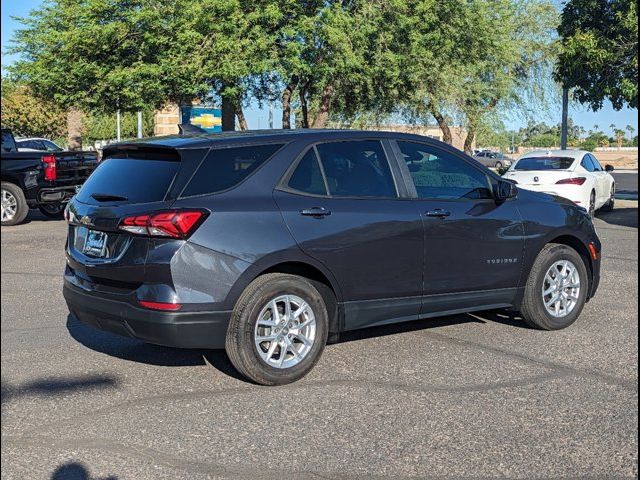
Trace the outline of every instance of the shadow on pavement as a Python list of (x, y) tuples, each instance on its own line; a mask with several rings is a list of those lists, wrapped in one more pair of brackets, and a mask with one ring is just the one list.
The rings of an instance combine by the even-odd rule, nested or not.
[(101, 477), (99, 478), (91, 476), (86, 466), (78, 462), (69, 462), (58, 467), (51, 476), (51, 480), (117, 480), (116, 476)]
[(46, 378), (40, 379), (18, 386), (12, 386), (8, 384), (3, 380), (1, 387), (1, 401), (3, 404), (18, 397), (31, 396), (55, 396), (64, 394), (75, 391), (97, 389), (110, 389), (117, 388), (118, 384), (117, 379), (111, 376), (99, 375), (91, 375), (93, 376)]
[(638, 228), (638, 208), (631, 208), (619, 207), (610, 212), (598, 212), (596, 215), (597, 218), (609, 224), (627, 227)]
[(528, 329), (532, 329), (516, 314), (506, 310), (493, 310), (469, 314), (465, 314), (399, 323), (346, 332), (341, 334), (337, 343), (356, 341), (365, 339), (429, 329), (437, 328), (466, 323), (480, 323), (482, 324), (490, 322), (500, 323), (514, 327)]
[(169, 367), (198, 366), (209, 364), (221, 372), (234, 378), (241, 379), (223, 350), (217, 350), (179, 349), (149, 344), (136, 339), (117, 335), (102, 331), (83, 324), (70, 314), (67, 318), (67, 328), (72, 337), (87, 348), (107, 355), (125, 360), (152, 365)]

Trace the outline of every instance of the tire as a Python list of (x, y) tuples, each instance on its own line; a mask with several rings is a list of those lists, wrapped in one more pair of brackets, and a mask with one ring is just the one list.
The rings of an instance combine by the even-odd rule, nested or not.
[(56, 219), (63, 219), (64, 215), (65, 204), (61, 203), (49, 203), (43, 204), (38, 206), (38, 208), (42, 214), (49, 218)]
[[(576, 321), (584, 307), (590, 286), (590, 281), (584, 259), (573, 249), (563, 244), (548, 244), (541, 251), (535, 261), (528, 279), (521, 308), (521, 314), (526, 323), (535, 328), (546, 330), (558, 330), (568, 327)], [(574, 294), (576, 299), (571, 309), (566, 308), (563, 316), (556, 316), (550, 313), (545, 305), (544, 289), (548, 286), (546, 282), (547, 273), (558, 264), (567, 261), (575, 268), (575, 275), (579, 276), (580, 291), (576, 294), (575, 289), (563, 289)], [(554, 294), (550, 293), (549, 297), (553, 298)], [(573, 281), (567, 278), (567, 282)]]
[(596, 211), (595, 205), (596, 201), (596, 195), (595, 191), (592, 191), (590, 196), (588, 214), (589, 212), (590, 217), (594, 219)]
[[(327, 310), (321, 295), (311, 281), (299, 276), (279, 273), (262, 275), (249, 284), (238, 300), (231, 317), (226, 337), (225, 348), (231, 362), (242, 375), (256, 383), (267, 386), (288, 384), (302, 378), (315, 366), (326, 344), (329, 324)], [(312, 336), (311, 326), (305, 327), (305, 338), (314, 337), (310, 345), (304, 344), (286, 328), (277, 333), (277, 326), (263, 326), (273, 320), (273, 301), (285, 296), (293, 302), (305, 301), (311, 313), (305, 312), (298, 317), (301, 323), (310, 323), (310, 318), (316, 319)], [(279, 340), (267, 341), (258, 344), (258, 335), (265, 337), (287, 338), (296, 343), (284, 348), (285, 354), (282, 358), (282, 348)], [(284, 313), (285, 302), (277, 302), (278, 318)], [(299, 349), (302, 353), (296, 355), (286, 348)], [(292, 306), (291, 312), (297, 307)]]
[(7, 182), (1, 182), (2, 209), (1, 224), (3, 226), (12, 226), (23, 222), (28, 215), (29, 209), (26, 199), (22, 190), (15, 184)]
[(602, 211), (606, 212), (610, 212), (614, 210), (615, 206), (615, 183), (612, 187), (609, 200), (601, 209)]

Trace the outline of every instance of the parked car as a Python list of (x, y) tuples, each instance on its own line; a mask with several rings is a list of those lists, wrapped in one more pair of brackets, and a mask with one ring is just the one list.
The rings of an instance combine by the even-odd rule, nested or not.
[(70, 312), (79, 320), (100, 329), (162, 345), (187, 348), (225, 348), (233, 365), (244, 375), (259, 384), (274, 385), (296, 381), (316, 364), (328, 338), (334, 341), (341, 332), (397, 322), (490, 309), (518, 309), (528, 324), (551, 331), (572, 325), (599, 285), (601, 244), (588, 213), (566, 199), (519, 189), (449, 145), (425, 137), (390, 132), (306, 130), (219, 134), (215, 136), (165, 137), (108, 146), (98, 168), (68, 205), (66, 216), (69, 223), (64, 293)]
[(498, 152), (486, 151), (480, 151), (475, 154), (473, 158), (485, 166), (498, 169), (499, 170), (510, 167), (512, 163), (512, 159), (504, 154)]
[(57, 152), (61, 152), (65, 150), (60, 147), (50, 140), (45, 138), (35, 137), (30, 137), (28, 138), (19, 138), (15, 139), (16, 145), (19, 151), (36, 151)]
[(524, 155), (505, 173), (504, 177), (516, 182), (522, 188), (561, 196), (570, 200), (588, 210), (592, 217), (598, 209), (613, 210), (615, 205), (615, 181), (611, 173), (615, 169), (609, 165), (603, 167), (594, 155), (586, 151), (570, 150), (533, 151)]
[(97, 158), (94, 152), (70, 152), (58, 151), (54, 152), (18, 151), (15, 140), (10, 130), (2, 129), (1, 173), (2, 177), (1, 192), (1, 226), (17, 225), (25, 219), (30, 208), (38, 208), (47, 217), (62, 218), (65, 203), (72, 197), (97, 165)]

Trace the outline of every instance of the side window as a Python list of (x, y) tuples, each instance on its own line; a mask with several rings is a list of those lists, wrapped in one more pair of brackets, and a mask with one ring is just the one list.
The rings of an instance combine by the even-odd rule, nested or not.
[(233, 187), (242, 181), (278, 151), (284, 145), (280, 144), (267, 144), (228, 148), (213, 149), (204, 160), (183, 192), (182, 197), (194, 196), (219, 192)]
[(326, 143), (318, 145), (317, 148), (325, 175), (330, 195), (346, 197), (370, 197), (397, 198), (397, 192), (388, 161), (380, 141), (370, 140), (350, 141)]
[(46, 140), (42, 141), (43, 146), (46, 151), (51, 151), (49, 152), (57, 151), (61, 151), (61, 150), (57, 145), (50, 141)]
[(589, 172), (592, 172), (596, 171), (595, 165), (593, 163), (591, 159), (591, 156), (587, 154), (588, 155), (585, 155), (581, 163), (582, 167)]
[(302, 192), (315, 195), (327, 195), (325, 184), (315, 151), (312, 147), (299, 162), (289, 180), (288, 185), (289, 188)]
[(600, 163), (595, 156), (590, 154), (591, 155), (589, 155), (596, 171), (603, 171), (604, 169)]
[(488, 176), (456, 156), (424, 144), (412, 142), (396, 142), (403, 156), (413, 180), (419, 198), (426, 199), (493, 199), (492, 185)]

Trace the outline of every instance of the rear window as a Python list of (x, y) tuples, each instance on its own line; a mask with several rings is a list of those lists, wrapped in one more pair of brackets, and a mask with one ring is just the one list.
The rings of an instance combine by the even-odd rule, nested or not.
[(575, 161), (575, 158), (565, 157), (546, 157), (530, 157), (519, 160), (515, 165), (514, 170), (527, 171), (550, 170), (569, 170)]
[(102, 161), (84, 184), (77, 197), (80, 202), (92, 204), (102, 203), (94, 197), (103, 197), (107, 200), (120, 198), (128, 203), (146, 203), (163, 201), (180, 167), (180, 161), (175, 160), (124, 158), (108, 158)]
[(16, 147), (12, 134), (8, 131), (2, 131), (1, 147), (3, 152), (16, 152)]
[(213, 149), (206, 157), (183, 192), (182, 197), (194, 196), (214, 193), (226, 190), (237, 185), (282, 148), (283, 144), (267, 144), (228, 148)]

